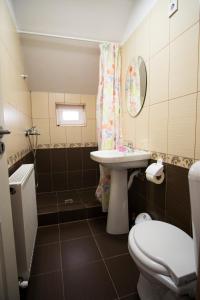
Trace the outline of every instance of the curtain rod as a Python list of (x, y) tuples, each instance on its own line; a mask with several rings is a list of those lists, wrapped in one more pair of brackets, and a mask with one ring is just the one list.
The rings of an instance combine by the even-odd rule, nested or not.
[(112, 43), (108, 41), (107, 41), (91, 39), (84, 38), (78, 37), (65, 36), (59, 35), (49, 34), (37, 32), (28, 31), (18, 30), (16, 31), (20, 34), (23, 34), (39, 36), (47, 37), (58, 38), (74, 40), (89, 42), (98, 43)]

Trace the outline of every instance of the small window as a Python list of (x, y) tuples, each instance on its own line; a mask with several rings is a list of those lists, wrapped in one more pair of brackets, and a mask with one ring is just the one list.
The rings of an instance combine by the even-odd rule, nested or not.
[(56, 109), (57, 125), (60, 126), (83, 126), (86, 124), (85, 111), (85, 105), (83, 104), (78, 105), (70, 104), (56, 104)]

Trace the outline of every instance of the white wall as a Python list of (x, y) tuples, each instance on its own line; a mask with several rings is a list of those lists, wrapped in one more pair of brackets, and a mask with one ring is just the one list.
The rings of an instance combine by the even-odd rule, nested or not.
[(99, 61), (99, 49), (98, 44), (62, 39), (43, 37), (26, 36), (21, 37), (22, 50), (24, 54), (24, 59), (26, 72), (29, 76), (28, 80), (29, 88), (32, 91), (69, 92), (67, 93), (84, 94), (97, 94)]

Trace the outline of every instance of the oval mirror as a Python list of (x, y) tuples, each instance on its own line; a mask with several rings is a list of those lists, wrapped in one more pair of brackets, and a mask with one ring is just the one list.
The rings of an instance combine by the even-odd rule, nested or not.
[(136, 117), (139, 113), (143, 107), (146, 95), (147, 83), (147, 76), (145, 63), (142, 57), (133, 58), (128, 68), (125, 85), (125, 95), (127, 106), (128, 112), (129, 112), (131, 116)]

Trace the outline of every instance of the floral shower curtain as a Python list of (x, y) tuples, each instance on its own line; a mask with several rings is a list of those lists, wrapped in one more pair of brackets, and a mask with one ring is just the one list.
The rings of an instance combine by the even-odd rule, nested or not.
[[(99, 150), (109, 150), (116, 149), (120, 142), (121, 137), (120, 114), (120, 83), (121, 61), (120, 48), (118, 44), (110, 43), (102, 43), (100, 46), (100, 62), (99, 83), (97, 101), (97, 130), (98, 146)], [(96, 193), (97, 198), (99, 199), (102, 204), (102, 210), (107, 212), (109, 199), (110, 191), (110, 174), (109, 170), (104, 167), (100, 166), (100, 181)]]

